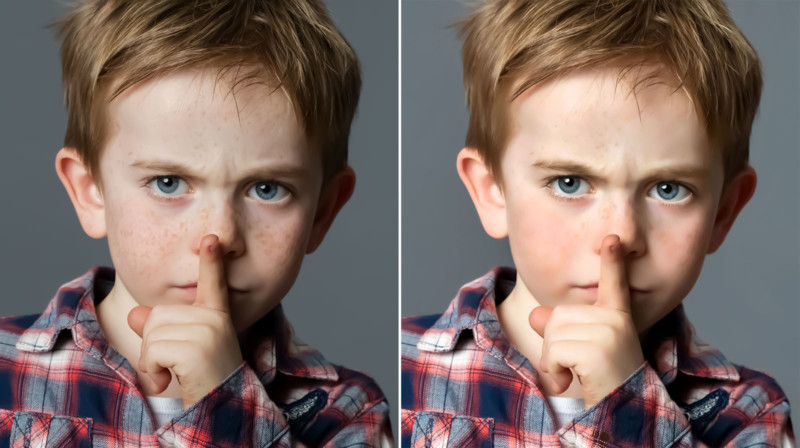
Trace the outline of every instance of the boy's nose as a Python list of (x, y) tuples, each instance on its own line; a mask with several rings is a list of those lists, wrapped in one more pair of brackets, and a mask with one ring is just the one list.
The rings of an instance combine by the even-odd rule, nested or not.
[(199, 250), (200, 242), (205, 235), (209, 234), (213, 234), (217, 235), (221, 249), (221, 256), (229, 258), (235, 258), (244, 253), (245, 245), (244, 238), (240, 227), (243, 221), (241, 218), (240, 213), (232, 202), (229, 200), (214, 207), (210, 207), (201, 214), (208, 217), (207, 222), (203, 225), (199, 235), (195, 235), (194, 248), (195, 252), (199, 254)]
[(602, 241), (605, 236), (609, 234), (615, 234), (619, 236), (624, 252), (626, 257), (637, 258), (643, 256), (647, 251), (647, 245), (644, 229), (647, 225), (645, 215), (637, 212), (636, 204), (630, 199), (616, 201), (603, 207), (601, 211), (601, 219), (606, 225), (600, 227), (603, 231), (595, 239), (595, 250), (598, 255), (600, 254)]

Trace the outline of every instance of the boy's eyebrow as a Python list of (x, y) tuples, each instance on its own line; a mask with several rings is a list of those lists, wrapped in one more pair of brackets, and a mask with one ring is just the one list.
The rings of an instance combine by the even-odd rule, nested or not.
[[(532, 164), (534, 167), (552, 171), (567, 172), (579, 176), (589, 178), (599, 178), (603, 176), (588, 166), (570, 161), (558, 160), (540, 160)], [(646, 178), (653, 178), (657, 177), (664, 178), (705, 178), (710, 174), (706, 168), (690, 166), (674, 166), (661, 168), (656, 170)]]
[[(308, 170), (306, 167), (300, 166), (280, 164), (282, 165), (257, 167), (246, 171), (242, 178), (248, 179), (262, 177), (281, 177), (300, 178), (307, 174)], [(131, 163), (131, 166), (135, 168), (163, 172), (176, 175), (196, 178), (201, 176), (196, 174), (189, 168), (177, 163), (169, 161), (153, 160), (139, 160)]]

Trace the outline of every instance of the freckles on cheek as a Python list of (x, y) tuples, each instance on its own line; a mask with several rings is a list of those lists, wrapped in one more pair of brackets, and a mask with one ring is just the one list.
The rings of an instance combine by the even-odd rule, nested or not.
[(684, 260), (692, 258), (699, 252), (704, 252), (703, 247), (703, 243), (706, 238), (701, 229), (701, 223), (697, 222), (685, 222), (680, 225), (665, 220), (664, 225), (651, 224), (651, 230), (654, 234), (653, 242), (658, 248), (662, 255), (674, 260)]
[(271, 269), (273, 272), (277, 270), (284, 272), (294, 266), (296, 258), (302, 259), (302, 256), (305, 252), (304, 244), (306, 239), (302, 237), (300, 230), (290, 225), (273, 225), (269, 226), (263, 226), (255, 230), (255, 234), (254, 238), (257, 246), (256, 250), (260, 253), (264, 260), (273, 265)]
[(113, 245), (114, 250), (115, 266), (123, 271), (121, 274), (127, 276), (135, 276), (137, 281), (155, 280), (159, 271), (163, 269), (165, 261), (173, 258), (176, 248), (176, 243), (179, 239), (179, 225), (168, 224), (161, 222), (158, 216), (150, 210), (139, 207), (131, 207), (136, 213), (127, 213), (118, 209), (118, 220), (115, 241)]
[(653, 255), (654, 263), (662, 265), (663, 272), (674, 271), (691, 272), (698, 268), (705, 256), (705, 247), (704, 242), (705, 238), (700, 229), (694, 226), (687, 226), (682, 228), (662, 229), (656, 230), (653, 240), (654, 248), (658, 252)]

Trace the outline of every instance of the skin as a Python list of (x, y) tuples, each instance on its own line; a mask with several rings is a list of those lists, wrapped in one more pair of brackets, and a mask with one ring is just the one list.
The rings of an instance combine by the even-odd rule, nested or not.
[[(723, 189), (724, 174), (721, 153), (709, 139), (702, 119), (688, 96), (660, 66), (644, 66), (644, 73), (655, 74), (656, 80), (631, 91), (630, 80), (618, 80), (619, 67), (591, 67), (533, 87), (510, 103), (510, 136), (501, 161), (502, 185), (474, 149), (466, 148), (459, 154), (458, 169), (490, 237), (507, 237), (518, 273), (515, 288), (497, 309), (501, 325), (512, 344), (539, 369), (543, 394), (584, 398), (587, 409), (614, 390), (643, 363), (640, 340), (652, 325), (680, 304), (697, 281), (705, 255), (718, 249), (737, 215), (752, 196), (756, 183), (755, 171), (748, 166)], [(676, 172), (681, 167), (693, 172)]]
[(310, 145), (286, 95), (267, 84), (239, 85), (232, 94), (233, 74), (216, 81), (217, 69), (209, 68), (181, 70), (140, 83), (110, 102), (108, 113), (112, 133), (103, 148), (100, 163), (102, 185), (98, 185), (73, 148), (62, 148), (56, 159), (56, 169), (74, 205), (85, 232), (93, 238), (107, 237), (116, 275), (114, 287), (97, 308), (98, 321), (110, 343), (134, 365), (144, 394), (181, 397), (187, 409), (220, 383), (243, 362), (239, 345), (250, 327), (279, 303), (296, 279), (304, 255), (316, 249), (339, 210), (349, 199), (356, 179), (349, 166), (324, 183), (320, 152)]

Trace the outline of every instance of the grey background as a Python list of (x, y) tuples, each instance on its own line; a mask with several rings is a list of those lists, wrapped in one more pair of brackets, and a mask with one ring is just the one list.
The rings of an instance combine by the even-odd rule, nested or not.
[[(684, 304), (701, 338), (724, 353), (731, 361), (764, 371), (775, 377), (796, 409), (800, 406), (800, 313), (800, 190), (798, 186), (800, 142), (800, 4), (794, 1), (734, 0), (727, 1), (735, 20), (761, 56), (765, 81), (760, 109), (751, 139), (751, 162), (760, 176), (754, 199), (743, 210), (720, 250), (707, 258), (700, 279)], [(468, 117), (464, 102), (459, 40), (451, 25), (467, 10), (468, 2), (452, 0), (402, 0), (402, 316), (441, 313), (462, 284), (480, 276), (496, 265), (513, 265), (507, 240), (494, 240), (487, 236), (455, 168), (457, 152), (463, 147)]]
[[(392, 412), (392, 423), (397, 434), (398, 311), (397, 298), (398, 281), (397, 144), (398, 22), (396, 1), (327, 0), (332, 16), (358, 54), (362, 64), (363, 88), (358, 113), (351, 133), (350, 162), (358, 176), (355, 194), (340, 214), (319, 251), (307, 257), (295, 286), (282, 303), (300, 338), (321, 351), (329, 360), (373, 376), (388, 397)], [(58, 46), (52, 30), (44, 28), (64, 10), (54, 1), (0, 1), (0, 134), (3, 138), (0, 165), (0, 282), (4, 289), (0, 299), (0, 315), (40, 313), (60, 285), (86, 272), (92, 265), (111, 265), (106, 240), (92, 240), (84, 234), (67, 195), (54, 171), (54, 158), (63, 141), (66, 119), (61, 84)]]

